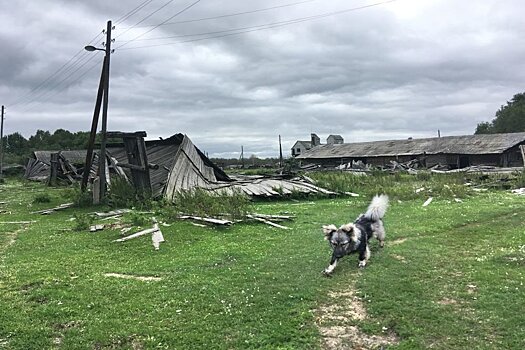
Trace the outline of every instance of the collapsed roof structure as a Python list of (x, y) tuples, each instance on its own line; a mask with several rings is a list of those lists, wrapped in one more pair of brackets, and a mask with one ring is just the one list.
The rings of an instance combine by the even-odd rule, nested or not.
[[(216, 165), (201, 151), (194, 145), (188, 136), (181, 134), (176, 134), (167, 139), (145, 141), (148, 166), (143, 168), (144, 172), (147, 168), (151, 194), (156, 198), (163, 197), (170, 201), (174, 200), (178, 192), (198, 188), (213, 192), (222, 192), (231, 193), (239, 191), (251, 196), (270, 197), (290, 194), (295, 192), (333, 194), (327, 190), (316, 186), (306, 178), (288, 178), (281, 176), (262, 176), (238, 178), (232, 178)], [(130, 160), (134, 157), (127, 148), (122, 145), (109, 145), (106, 152), (111, 167), (116, 173), (125, 174), (127, 178), (133, 178), (130, 173), (136, 166), (130, 164)], [(46, 180), (49, 176), (51, 165), (51, 155), (58, 152), (46, 151), (33, 152), (33, 158), (29, 160), (26, 170), (26, 178), (34, 180)], [(68, 162), (83, 165), (85, 161), (86, 151), (60, 151), (61, 157)], [(95, 161), (91, 169), (97, 169)]]

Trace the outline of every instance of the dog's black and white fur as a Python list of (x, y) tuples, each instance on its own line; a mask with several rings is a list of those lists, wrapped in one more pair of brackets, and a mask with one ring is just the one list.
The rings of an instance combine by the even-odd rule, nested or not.
[(385, 231), (382, 219), (386, 212), (388, 205), (388, 195), (376, 195), (372, 200), (366, 212), (358, 217), (353, 223), (349, 223), (338, 228), (334, 225), (323, 226), (323, 231), (325, 235), (325, 239), (328, 240), (332, 249), (332, 255), (329, 266), (322, 272), (326, 275), (330, 276), (337, 264), (338, 260), (346, 255), (357, 252), (359, 255), (359, 267), (365, 267), (370, 256), (370, 250), (368, 244), (369, 240), (374, 237), (378, 239), (382, 248), (384, 246), (385, 236)]

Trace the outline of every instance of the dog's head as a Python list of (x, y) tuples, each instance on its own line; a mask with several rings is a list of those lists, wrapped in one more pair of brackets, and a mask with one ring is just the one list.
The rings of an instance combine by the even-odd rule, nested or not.
[(360, 235), (360, 230), (351, 223), (339, 227), (339, 229), (334, 225), (327, 225), (323, 226), (323, 230), (326, 240), (328, 240), (336, 258), (340, 258), (349, 253), (354, 245), (357, 243)]

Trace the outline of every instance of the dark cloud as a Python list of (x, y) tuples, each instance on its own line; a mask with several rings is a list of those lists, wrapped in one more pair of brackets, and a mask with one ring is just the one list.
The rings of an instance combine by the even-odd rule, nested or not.
[[(278, 22), (367, 5), (373, 1), (314, 1), (273, 10), (203, 21), (197, 19), (283, 5), (294, 1), (203, 1), (169, 22), (184, 21), (177, 24), (163, 25), (145, 34), (151, 27), (129, 28), (143, 19), (139, 26), (161, 23), (193, 2), (174, 1), (148, 18), (144, 18), (169, 1), (154, 0), (121, 24), (116, 21), (143, 1), (124, 2), (47, 0), (36, 2), (9, 2), (1, 0), (3, 10), (0, 14), (0, 38), (3, 48), (0, 57), (0, 101), (8, 108), (7, 133), (20, 132), (28, 137), (38, 129), (53, 130), (60, 128), (76, 131), (89, 130), (103, 54), (82, 52), (82, 47), (91, 41), (99, 47), (105, 39), (101, 32), (110, 17), (115, 25), (111, 73), (109, 128), (115, 130), (146, 130), (151, 138), (166, 137), (177, 132), (187, 133), (197, 145), (212, 155), (238, 157), (242, 145), (246, 154), (275, 157), (278, 153), (278, 135), (282, 135), (285, 151), (298, 139), (308, 139), (311, 132), (317, 132), (323, 140), (331, 133), (343, 134), (346, 141), (355, 141), (434, 136), (439, 128), (443, 135), (471, 134), (479, 122), (491, 120), (499, 106), (523, 89), (525, 46), (521, 37), (525, 29), (519, 0), (462, 2), (450, 0), (405, 0), (306, 22), (233, 36), (161, 46), (151, 46), (204, 37), (188, 35), (221, 31)], [(35, 91), (33, 90), (77, 53), (71, 64)], [(150, 40), (168, 36), (180, 37), (163, 40)]]

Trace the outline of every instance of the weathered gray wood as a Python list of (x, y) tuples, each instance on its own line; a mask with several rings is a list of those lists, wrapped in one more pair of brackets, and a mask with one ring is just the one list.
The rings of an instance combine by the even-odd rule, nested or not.
[(277, 224), (268, 220), (266, 220), (262, 218), (253, 216), (254, 215), (247, 215), (248, 217), (257, 221), (259, 221), (274, 227), (287, 230), (291, 229), (291, 228)]
[(73, 203), (65, 203), (53, 208), (45, 209), (33, 212), (30, 213), (33, 214), (43, 214), (43, 215), (52, 213), (52, 212), (61, 210), (69, 208), (73, 206), (75, 204)]
[(525, 145), (520, 145), (521, 157), (523, 160), (523, 166), (525, 169)]
[(119, 239), (113, 240), (113, 242), (121, 242), (125, 241), (138, 237), (148, 234), (151, 234), (155, 232), (160, 230), (158, 226), (158, 224), (154, 224), (154, 227), (149, 229), (143, 230), (133, 234)]
[(0, 222), (0, 224), (30, 224), (38, 222), (36, 221), (4, 221)]
[(96, 224), (98, 225), (94, 225), (90, 226), (90, 232), (94, 232), (99, 231), (104, 229), (105, 225), (101, 224)]
[(194, 216), (186, 215), (182, 215), (184, 216), (180, 216), (177, 218), (184, 220), (194, 220), (209, 223), (220, 225), (230, 225), (234, 222), (227, 220), (213, 218), (209, 218)]
[(94, 214), (99, 217), (110, 217), (120, 215), (131, 212), (133, 210), (127, 209), (117, 209), (112, 211), (106, 212), (96, 212), (92, 214)]

